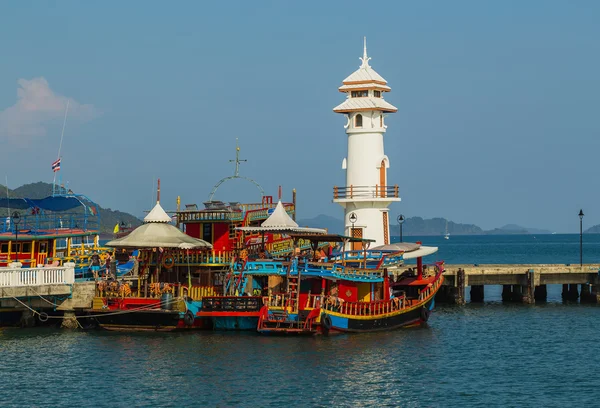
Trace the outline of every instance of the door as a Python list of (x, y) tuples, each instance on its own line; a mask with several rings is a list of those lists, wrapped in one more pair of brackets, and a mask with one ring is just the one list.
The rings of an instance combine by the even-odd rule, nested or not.
[[(363, 232), (362, 228), (351, 228), (351, 234), (352, 238), (358, 238), (362, 239), (363, 237)], [(352, 242), (352, 250), (356, 250), (358, 251), (362, 250), (362, 242)]]
[(48, 250), (48, 242), (46, 241), (41, 241), (39, 242), (38, 243), (37, 260), (37, 264), (39, 265), (43, 265), (47, 262), (46, 261)]
[(386, 175), (385, 160), (381, 160), (380, 175), (380, 197), (385, 198), (386, 196)]

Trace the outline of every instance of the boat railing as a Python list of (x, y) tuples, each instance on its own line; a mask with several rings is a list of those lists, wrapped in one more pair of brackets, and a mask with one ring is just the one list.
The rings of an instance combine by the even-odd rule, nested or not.
[(325, 310), (346, 315), (357, 316), (375, 316), (395, 312), (401, 310), (407, 306), (406, 298), (404, 296), (398, 297), (385, 301), (361, 302), (350, 302), (334, 296), (326, 296), (323, 300), (321, 307), (324, 311)]
[(47, 267), (21, 268), (21, 263), (13, 263), (6, 269), (0, 269), (0, 287), (4, 288), (30, 286), (37, 286), (61, 284), (73, 284), (75, 281), (75, 264), (67, 264), (62, 267)]
[(307, 300), (305, 305), (305, 309), (313, 309), (320, 308), (321, 306), (323, 295), (319, 294), (314, 295), (310, 294), (307, 296)]
[(258, 296), (207, 296), (202, 299), (202, 311), (223, 312), (248, 311), (259, 311), (263, 305), (262, 297)]
[(221, 265), (230, 264), (230, 263), (234, 257), (233, 251), (196, 251), (192, 252), (184, 250), (177, 250), (172, 253), (175, 263), (175, 265), (184, 266), (188, 264), (193, 265)]
[(357, 186), (351, 185), (349, 186), (341, 187), (335, 186), (333, 190), (334, 195), (334, 199), (370, 198), (399, 198), (399, 189), (398, 185), (389, 186), (391, 185)]
[(270, 308), (279, 308), (283, 309), (290, 308), (295, 311), (296, 307), (296, 297), (288, 293), (273, 293), (263, 298), (263, 303)]
[(422, 289), (418, 293), (418, 301), (422, 301), (428, 298), (437, 292), (438, 288), (442, 284), (443, 280), (443, 268), (437, 272), (435, 280)]
[(213, 297), (218, 295), (218, 291), (216, 287), (212, 286), (192, 286), (190, 287), (186, 285), (182, 285), (180, 289), (180, 296), (190, 298), (194, 300), (202, 300), (206, 297)]
[(0, 223), (0, 233), (15, 233), (17, 226), (20, 234), (25, 233), (34, 234), (38, 232), (51, 233), (56, 233), (75, 230), (90, 231), (99, 231), (99, 221), (97, 215), (88, 215), (87, 212), (83, 213), (50, 213), (36, 212), (35, 214), (27, 215), (23, 215), (18, 224), (11, 222), (9, 218)]

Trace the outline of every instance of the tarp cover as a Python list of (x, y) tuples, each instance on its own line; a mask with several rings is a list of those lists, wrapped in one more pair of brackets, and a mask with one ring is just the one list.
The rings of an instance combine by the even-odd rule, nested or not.
[(36, 207), (45, 210), (58, 212), (70, 210), (82, 206), (82, 204), (78, 198), (74, 196), (58, 196), (54, 197), (50, 196), (42, 199), (14, 198), (4, 198), (0, 199), (0, 208), (9, 208), (17, 210), (21, 209), (36, 208)]

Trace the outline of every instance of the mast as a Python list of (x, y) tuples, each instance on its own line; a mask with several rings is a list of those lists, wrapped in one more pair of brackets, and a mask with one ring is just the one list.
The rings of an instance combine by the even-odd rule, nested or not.
[[(63, 144), (64, 132), (65, 129), (67, 116), (70, 102), (70, 100), (67, 100), (67, 103), (64, 117), (60, 140), (58, 153), (57, 158), (57, 160), (60, 160), (61, 156), (62, 144)], [(52, 195), (54, 196), (56, 192), (56, 173), (60, 171), (60, 166), (57, 171), (54, 171), (53, 188)]]

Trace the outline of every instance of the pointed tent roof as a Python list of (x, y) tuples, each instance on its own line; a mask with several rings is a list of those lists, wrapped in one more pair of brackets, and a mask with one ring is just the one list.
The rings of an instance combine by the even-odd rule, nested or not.
[(318, 228), (299, 227), (297, 223), (288, 215), (280, 199), (272, 214), (262, 223), (260, 227), (239, 227), (235, 229), (247, 232), (266, 232), (270, 231), (289, 232), (301, 232), (322, 234), (326, 233), (326, 230)]
[(155, 206), (144, 219), (144, 224), (131, 232), (131, 233), (124, 237), (110, 241), (105, 245), (109, 247), (142, 249), (149, 248), (173, 248), (190, 249), (194, 248), (211, 249), (212, 245), (208, 242), (187, 235), (171, 224), (171, 219), (158, 202)]
[(278, 228), (280, 227), (297, 228), (298, 224), (293, 220), (285, 210), (280, 199), (275, 209), (271, 215), (260, 225), (263, 227), (273, 227)]
[(165, 212), (158, 201), (157, 202), (153, 209), (148, 213), (144, 219), (144, 222), (149, 223), (169, 223), (172, 221), (170, 216)]

